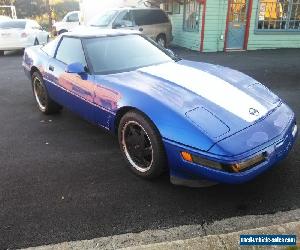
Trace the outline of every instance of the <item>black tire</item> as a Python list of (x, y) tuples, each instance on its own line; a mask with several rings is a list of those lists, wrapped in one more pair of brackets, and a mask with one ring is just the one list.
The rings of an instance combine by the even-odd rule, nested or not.
[(37, 38), (36, 39), (35, 37), (34, 46), (39, 45), (39, 42)]
[[(137, 175), (144, 178), (148, 179), (152, 179), (157, 177), (161, 175), (166, 169), (167, 164), (164, 148), (162, 142), (161, 137), (158, 131), (151, 121), (139, 112), (135, 111), (129, 111), (121, 118), (120, 123), (118, 129), (118, 135), (120, 148), (124, 157), (128, 163), (131, 170)], [(132, 142), (134, 139), (129, 140), (130, 137), (133, 138), (134, 136), (131, 129), (136, 130), (136, 135), (140, 129), (139, 138), (143, 138), (144, 142), (140, 144), (136, 142)], [(135, 158), (134, 154), (139, 155)], [(144, 163), (137, 163), (142, 161)], [(135, 151), (134, 153), (130, 151)]]
[(0, 50), (0, 56), (4, 56), (4, 51), (2, 50)]
[(40, 111), (45, 114), (51, 114), (58, 113), (62, 108), (62, 106), (58, 104), (49, 97), (47, 90), (44, 84), (43, 78), (39, 72), (34, 72), (32, 75), (32, 85), (33, 93), (37, 103), (37, 105)]
[(161, 34), (157, 36), (156, 41), (160, 46), (161, 44), (161, 46), (166, 48), (167, 47), (167, 43), (166, 36), (163, 34)]

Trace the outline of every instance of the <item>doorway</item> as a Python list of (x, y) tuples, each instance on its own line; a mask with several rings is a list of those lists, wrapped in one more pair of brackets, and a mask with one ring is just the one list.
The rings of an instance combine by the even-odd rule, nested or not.
[(226, 31), (225, 50), (241, 50), (246, 48), (245, 44), (246, 34), (248, 27), (249, 29), (248, 24), (250, 17), (251, 12), (248, 12), (249, 4), (249, 0), (227, 0), (229, 1), (227, 18)]

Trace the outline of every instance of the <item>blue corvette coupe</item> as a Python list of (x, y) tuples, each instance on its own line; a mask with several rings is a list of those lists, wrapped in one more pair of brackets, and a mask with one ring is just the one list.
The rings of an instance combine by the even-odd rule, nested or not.
[(240, 72), (222, 66), (179, 59), (169, 50), (160, 47), (153, 41), (134, 31), (118, 30), (96, 30), (92, 28), (65, 33), (44, 46), (36, 46), (25, 49), (23, 64), (26, 75), (31, 79), (34, 96), (40, 111), (46, 114), (56, 113), (65, 107), (78, 114), (87, 120), (118, 135), (121, 150), (131, 170), (136, 174), (145, 178), (154, 178), (169, 170), (171, 183), (193, 186), (211, 183), (241, 183), (249, 180), (260, 174), (285, 157), (291, 149), (297, 135), (297, 127), (294, 113), (284, 102), (264, 86), (252, 78)]

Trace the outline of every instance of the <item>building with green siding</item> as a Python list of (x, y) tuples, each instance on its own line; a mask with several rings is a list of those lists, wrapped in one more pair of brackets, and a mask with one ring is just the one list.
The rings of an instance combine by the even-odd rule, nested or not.
[(194, 50), (206, 52), (237, 50), (249, 50), (279, 48), (300, 48), (300, 0), (166, 0), (161, 6), (169, 15), (173, 25), (173, 44)]

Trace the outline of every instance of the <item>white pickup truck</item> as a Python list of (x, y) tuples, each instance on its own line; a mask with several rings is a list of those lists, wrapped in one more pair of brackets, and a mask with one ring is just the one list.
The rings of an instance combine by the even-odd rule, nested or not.
[(76, 28), (80, 24), (79, 20), (80, 12), (78, 11), (73, 11), (68, 13), (67, 13), (65, 17), (60, 22), (56, 22), (53, 24), (54, 32), (57, 35), (59, 35), (65, 32), (67, 32), (74, 28)]

